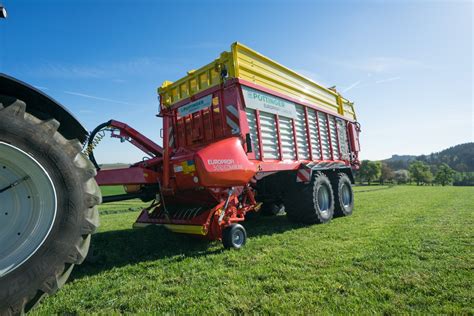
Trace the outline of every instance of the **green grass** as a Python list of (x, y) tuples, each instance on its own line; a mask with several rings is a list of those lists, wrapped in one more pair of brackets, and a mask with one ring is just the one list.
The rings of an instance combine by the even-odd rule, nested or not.
[(393, 185), (373, 185), (369, 186), (365, 185), (361, 186), (357, 185), (353, 187), (354, 192), (359, 192), (372, 191), (383, 190), (393, 188)]
[[(134, 199), (132, 200), (122, 201), (113, 203), (103, 204), (99, 206), (99, 211), (101, 215), (113, 214), (117, 213), (130, 212), (136, 212), (149, 205), (149, 203), (144, 203), (138, 199)], [(102, 195), (105, 196), (124, 194), (125, 192), (122, 186), (101, 186)]]
[(378, 313), (391, 314), (409, 313), (450, 314), (473, 314), (473, 235), (474, 187), (428, 187), (400, 186), (388, 189), (356, 193), (356, 209), (352, 217), (339, 218), (326, 225), (303, 226), (289, 223), (284, 216), (272, 217), (258, 217), (245, 223), (250, 238), (245, 248), (240, 251), (223, 251), (219, 242), (211, 243), (172, 233), (158, 227), (136, 230), (129, 229), (138, 213), (126, 212), (102, 216), (102, 225), (99, 233), (94, 236), (94, 242), (100, 255), (98, 262), (82, 264), (73, 273), (72, 278), (57, 295), (45, 299), (35, 312), (44, 314), (59, 313), (117, 313), (153, 312), (179, 314), (281, 313), (286, 314)]

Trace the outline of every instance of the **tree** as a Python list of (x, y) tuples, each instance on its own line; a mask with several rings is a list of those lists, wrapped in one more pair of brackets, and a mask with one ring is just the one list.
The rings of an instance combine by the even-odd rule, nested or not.
[(401, 169), (394, 172), (394, 178), (398, 185), (399, 184), (403, 184), (407, 183), (410, 179), (410, 176), (408, 170), (402, 169)]
[(436, 174), (435, 181), (435, 182), (440, 184), (444, 186), (453, 182), (454, 174), (455, 176), (455, 171), (448, 166), (448, 165), (444, 163), (439, 166), (439, 167)]
[(371, 161), (367, 160), (363, 160), (360, 167), (359, 172), (361, 179), (363, 179), (367, 181), (370, 186), (371, 182), (376, 180), (380, 178), (381, 170), (381, 166), (380, 162)]
[(424, 184), (429, 184), (434, 185), (434, 177), (431, 171), (429, 170), (425, 173), (424, 180)]
[(361, 185), (362, 183), (365, 179), (367, 179), (369, 172), (369, 165), (370, 161), (368, 160), (363, 160), (360, 165), (358, 172)]
[(433, 176), (430, 170), (430, 167), (425, 163), (421, 161), (414, 161), (414, 162), (410, 164), (409, 169), (411, 175), (413, 179), (417, 184), (418, 185), (427, 183), (431, 183), (433, 179)]
[(394, 179), (394, 174), (393, 170), (389, 167), (389, 165), (383, 162), (380, 163), (381, 168), (380, 177), (379, 179), (381, 184), (383, 185), (385, 181), (389, 181)]
[(458, 173), (455, 175), (453, 185), (458, 186), (474, 186), (474, 172), (466, 172), (464, 173)]

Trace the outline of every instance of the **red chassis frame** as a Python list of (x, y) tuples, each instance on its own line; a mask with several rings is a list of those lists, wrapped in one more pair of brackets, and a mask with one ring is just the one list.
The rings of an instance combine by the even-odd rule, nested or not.
[[(163, 148), (124, 123), (111, 120), (108, 128), (114, 130), (112, 136), (129, 141), (144, 152), (153, 158), (138, 162), (128, 168), (109, 170), (100, 170), (96, 178), (99, 185), (120, 185), (143, 188), (158, 185), (156, 199), (151, 206), (143, 210), (136, 222), (136, 226), (152, 224), (162, 224), (174, 231), (204, 236), (210, 239), (221, 239), (222, 229), (230, 224), (244, 220), (246, 212), (260, 209), (260, 204), (256, 202), (251, 181), (244, 185), (226, 186), (203, 186), (198, 182), (192, 184), (193, 172), (185, 179), (174, 172), (173, 166), (184, 161), (192, 161), (196, 152), (221, 140), (233, 137), (241, 138), (243, 148), (247, 152), (246, 135), (250, 130), (247, 122), (241, 86), (242, 84), (285, 99), (304, 106), (308, 145), (310, 156), (310, 160), (299, 160), (297, 146), (295, 141), (296, 160), (264, 159), (258, 111), (256, 111), (260, 159), (255, 159), (255, 153), (247, 153), (248, 158), (255, 166), (254, 180), (278, 171), (297, 170), (303, 165), (313, 162), (335, 164), (341, 166), (357, 168), (359, 163), (358, 158), (358, 127), (357, 123), (334, 113), (330, 115), (343, 119), (346, 123), (352, 154), (350, 160), (342, 160), (340, 144), (334, 149), (330, 141), (330, 155), (325, 157), (322, 150), (321, 137), (315, 145), (309, 136), (308, 108), (326, 114), (327, 126), (320, 126), (317, 119), (317, 129), (326, 128), (330, 140), (329, 113), (325, 110), (313, 105), (293, 99), (255, 84), (238, 79), (230, 79), (221, 85), (210, 88), (178, 103), (167, 109), (162, 104), (160, 115), (163, 119)], [(213, 104), (210, 109), (201, 110), (196, 114), (189, 114), (190, 118), (177, 118), (177, 108), (210, 94), (213, 96)], [(239, 131), (232, 130), (226, 122), (230, 118), (239, 125)], [(320, 146), (321, 157), (313, 157), (312, 146)], [(198, 135), (202, 138), (195, 143), (188, 134)], [(237, 114), (228, 110), (228, 105), (237, 107)], [(281, 149), (279, 127), (277, 123), (278, 144)], [(292, 121), (293, 134), (296, 135), (294, 119)], [(339, 131), (336, 123), (336, 140)], [(201, 211), (196, 211), (198, 205), (202, 206)]]

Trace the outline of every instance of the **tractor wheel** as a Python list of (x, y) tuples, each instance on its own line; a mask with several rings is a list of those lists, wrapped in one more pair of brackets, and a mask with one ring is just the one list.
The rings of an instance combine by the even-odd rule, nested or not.
[(26, 312), (36, 305), (44, 296), (56, 292), (67, 280), (75, 264), (80, 264), (87, 255), (91, 236), (98, 226), (98, 216), (97, 205), (101, 203), (101, 194), (94, 178), (96, 172), (92, 165), (81, 153), (81, 143), (76, 140), (67, 140), (58, 131), (59, 123), (55, 120), (42, 121), (27, 112), (25, 102), (9, 97), (0, 96), (0, 315), (14, 315)]
[(352, 214), (354, 206), (354, 194), (352, 188), (351, 182), (347, 174), (343, 173), (339, 173), (332, 181), (332, 185), (335, 196), (335, 204), (334, 215), (339, 217), (342, 216), (348, 216)]
[(246, 231), (244, 227), (242, 225), (238, 224), (232, 224), (232, 225), (225, 227), (222, 233), (222, 242), (225, 249), (229, 249), (233, 248), (235, 249), (239, 249), (245, 245), (247, 237)]
[(334, 196), (331, 184), (327, 176), (321, 172), (317, 172), (312, 178), (310, 182), (306, 184), (293, 182), (286, 193), (284, 199), (287, 216), (290, 220), (307, 224), (326, 223), (332, 219), (334, 212)]

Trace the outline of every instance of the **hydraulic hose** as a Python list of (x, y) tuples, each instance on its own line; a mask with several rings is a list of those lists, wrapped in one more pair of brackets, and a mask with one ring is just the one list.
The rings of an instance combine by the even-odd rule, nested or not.
[(97, 126), (90, 134), (88, 140), (86, 149), (86, 153), (87, 153), (90, 160), (92, 162), (98, 172), (101, 169), (96, 160), (94, 154), (94, 148), (95, 148), (97, 144), (95, 141), (95, 136), (103, 129), (111, 125), (111, 120)]

